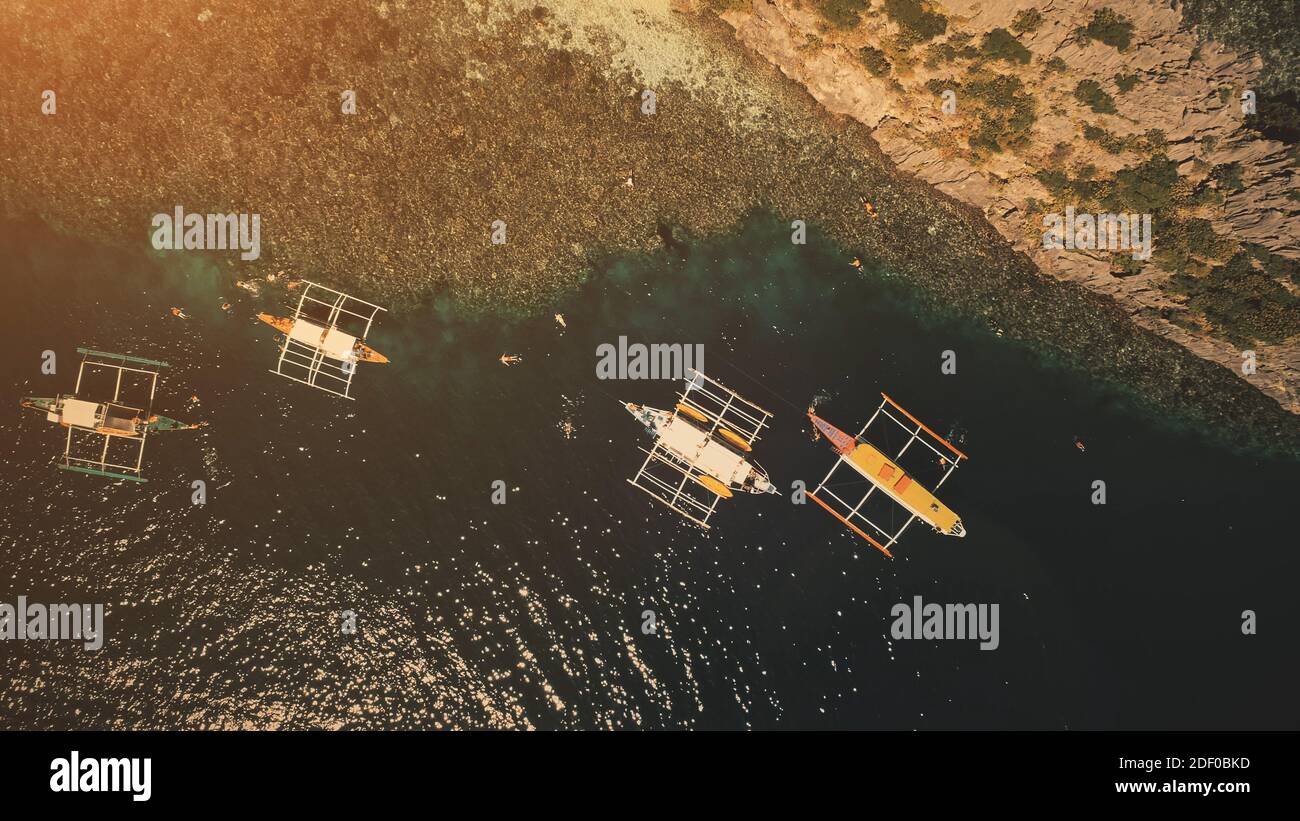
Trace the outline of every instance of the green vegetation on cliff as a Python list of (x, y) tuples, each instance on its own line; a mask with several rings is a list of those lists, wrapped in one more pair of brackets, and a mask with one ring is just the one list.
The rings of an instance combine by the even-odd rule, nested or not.
[(1127, 93), (1142, 81), (1136, 73), (1133, 74), (1117, 74), (1114, 78), (1117, 87), (1120, 93)]
[(1095, 113), (1114, 114), (1117, 110), (1112, 97), (1102, 89), (1099, 83), (1089, 78), (1078, 82), (1074, 90), (1074, 97), (1080, 102), (1086, 105)]
[(1225, 264), (1214, 268), (1205, 276), (1194, 276), (1183, 273), (1177, 274), (1170, 283), (1172, 289), (1187, 296), (1189, 307), (1201, 313), (1233, 342), (1244, 346), (1256, 341), (1278, 343), (1295, 334), (1300, 325), (1300, 299), (1290, 293), (1262, 266), (1258, 266), (1255, 255), (1243, 251), (1237, 253)]
[[(1147, 149), (1149, 157), (1110, 176), (1100, 176), (1093, 165), (1082, 165), (1070, 172), (1058, 166), (1041, 170), (1035, 175), (1060, 209), (1069, 204), (1081, 211), (1152, 215), (1152, 263), (1174, 274), (1166, 286), (1171, 293), (1183, 296), (1188, 312), (1166, 317), (1186, 327), (1199, 327), (1241, 346), (1257, 341), (1278, 343), (1300, 334), (1300, 299), (1292, 294), (1285, 283), (1300, 284), (1300, 264), (1273, 254), (1261, 246), (1246, 244), (1216, 233), (1209, 221), (1195, 214), (1198, 206), (1221, 198), (1220, 191), (1241, 185), (1241, 167), (1236, 163), (1217, 165), (1197, 187), (1178, 174), (1177, 163), (1163, 154), (1164, 135), (1157, 132), (1124, 141), (1123, 149)], [(1112, 272), (1121, 277), (1142, 271), (1144, 262), (1122, 254), (1112, 259)], [(1116, 139), (1103, 129), (1085, 124), (1085, 138), (1103, 143)], [(1049, 205), (1035, 201), (1030, 217), (1052, 210)], [(1069, 151), (1053, 154), (1059, 166)], [(1199, 326), (1189, 320), (1197, 316), (1203, 322)]]
[(869, 0), (818, 0), (815, 7), (821, 16), (833, 27), (843, 29), (850, 29), (856, 27), (861, 21), (861, 15), (870, 5)]
[(1001, 28), (996, 28), (985, 34), (981, 47), (981, 54), (991, 60), (1001, 60), (1026, 64), (1030, 61), (1031, 53), (1015, 36), (1005, 29)]
[(1035, 8), (1031, 8), (1022, 10), (1018, 12), (1011, 25), (1011, 30), (1017, 34), (1022, 34), (1031, 33), (1037, 30), (1041, 25), (1043, 19), (1040, 11)]
[(1088, 24), (1076, 30), (1077, 35), (1102, 42), (1115, 48), (1120, 51), (1125, 51), (1132, 42), (1133, 25), (1125, 16), (1107, 7), (1096, 10)]
[(868, 45), (859, 49), (859, 58), (866, 68), (875, 76), (885, 76), (890, 73), (891, 65), (884, 51)]
[(927, 5), (918, 0), (885, 0), (884, 9), (889, 18), (901, 28), (896, 44), (902, 49), (907, 49), (914, 45), (927, 42), (944, 33), (947, 29), (948, 20), (944, 15), (928, 9)]
[(1258, 52), (1262, 58), (1263, 70), (1259, 79), (1259, 90), (1270, 96), (1296, 92), (1300, 83), (1300, 15), (1294, 0), (1183, 0), (1182, 9), (1185, 21), (1197, 27), (1200, 34), (1216, 39), (1237, 50)]
[(1018, 77), (985, 69), (968, 76), (964, 81), (932, 79), (927, 83), (927, 89), (937, 96), (949, 89), (955, 90), (963, 101), (963, 114), (975, 117), (975, 131), (968, 139), (968, 146), (975, 154), (977, 160), (990, 154), (1027, 145), (1037, 116), (1037, 100), (1025, 87)]

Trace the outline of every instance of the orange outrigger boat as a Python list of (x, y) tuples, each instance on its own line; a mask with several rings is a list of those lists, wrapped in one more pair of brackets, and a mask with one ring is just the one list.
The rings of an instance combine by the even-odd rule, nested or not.
[(308, 280), (301, 280), (297, 304), (291, 316), (287, 319), (260, 312), (257, 318), (281, 333), (278, 357), (273, 372), (283, 377), (347, 399), (352, 399), (350, 388), (358, 362), (388, 363), (389, 359), (365, 344), (377, 314), (386, 309)]
[[(312, 325), (312, 331), (319, 327), (320, 333), (318, 347), (324, 347), (328, 329), (309, 323), (304, 320), (295, 320), (291, 318), (276, 317), (266, 313), (258, 313), (258, 319), (274, 328), (287, 336), (293, 331), (296, 322), (300, 329), (305, 324)], [(358, 339), (351, 350), (357, 361), (377, 363), (389, 363), (389, 359)]]
[[(808, 492), (807, 496), (885, 555), (892, 558), (891, 549), (913, 521), (920, 520), (942, 535), (964, 537), (967, 531), (959, 516), (900, 466), (899, 460), (915, 441), (937, 456), (942, 473), (934, 489), (938, 489), (967, 456), (882, 392), (883, 400), (857, 436), (850, 435), (818, 416), (809, 408), (808, 417), (817, 431), (827, 439), (839, 458), (816, 489)], [(891, 533), (868, 517), (863, 506), (876, 491), (902, 509), (908, 517), (902, 527)], [(882, 414), (905, 431), (907, 440), (889, 454), (864, 439), (865, 434)], [(842, 464), (869, 482), (871, 486), (859, 499), (845, 499), (840, 495), (847, 483), (830, 481)]]

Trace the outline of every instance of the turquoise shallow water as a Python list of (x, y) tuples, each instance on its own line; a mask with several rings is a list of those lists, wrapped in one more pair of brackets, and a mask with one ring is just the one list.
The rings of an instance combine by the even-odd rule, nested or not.
[[(963, 728), (968, 727), (1294, 727), (1297, 662), (1288, 642), (1300, 614), (1288, 588), (1298, 566), (1289, 538), (1295, 463), (1227, 451), (1205, 436), (1143, 410), (1140, 401), (974, 326), (922, 311), (884, 274), (859, 275), (828, 245), (790, 246), (784, 227), (758, 216), (735, 236), (689, 247), (687, 255), (613, 259), (553, 308), (567, 318), (463, 319), (450, 301), (384, 317), (371, 340), (394, 364), (361, 368), (349, 403), (272, 376), (275, 333), (252, 318), (287, 297), (270, 285), (258, 299), (235, 287), (227, 265), (185, 256), (134, 257), (54, 236), (38, 226), (9, 224), (2, 233), (8, 298), (3, 379), (11, 398), (68, 389), (80, 344), (171, 361), (155, 410), (211, 426), (152, 439), (142, 489), (54, 471), (58, 434), (35, 415), (0, 417), (4, 509), (0, 595), (108, 603), (108, 644), (98, 655), (55, 644), (6, 646), (1, 712), (7, 726), (394, 726)], [(678, 387), (667, 381), (611, 382), (595, 379), (596, 348), (623, 335), (635, 341), (704, 344), (706, 370), (777, 415), (755, 454), (785, 495), (737, 498), (721, 506), (709, 534), (687, 528), (624, 482), (639, 465), (640, 432), (615, 399), (667, 407)], [(791, 481), (816, 482), (832, 461), (825, 444), (811, 442), (802, 413), (814, 398), (825, 417), (856, 430), (885, 390), (972, 455), (940, 495), (962, 515), (971, 536), (947, 540), (914, 526), (890, 563), (815, 507), (790, 503)], [(999, 603), (1001, 647), (983, 653), (971, 642), (891, 641), (889, 608), (918, 594), (927, 601)], [(58, 351), (60, 374), (40, 376), (40, 351)], [(1260, 635), (1240, 635), (1242, 610), (1259, 612)], [(208, 481), (208, 505), (190, 505), (191, 480)], [(342, 636), (337, 614), (356, 611), (360, 633)], [(957, 375), (940, 373), (942, 351), (956, 352)], [(1107, 482), (1108, 504), (1090, 503), (1095, 479)], [(659, 634), (641, 633), (644, 610), (656, 611)], [(490, 502), (495, 480), (508, 486), (506, 505)], [(495, 361), (505, 351), (525, 358), (511, 369)]]

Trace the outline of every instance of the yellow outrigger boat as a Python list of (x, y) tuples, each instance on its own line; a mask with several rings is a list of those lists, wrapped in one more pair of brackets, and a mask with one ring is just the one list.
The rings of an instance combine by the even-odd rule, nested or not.
[[(944, 472), (934, 488), (940, 487), (960, 462), (968, 457), (882, 393), (883, 401), (857, 437), (851, 436), (808, 410), (809, 419), (841, 457), (816, 489), (808, 494), (815, 502), (887, 556), (892, 557), (891, 548), (913, 520), (920, 519), (942, 535), (965, 537), (966, 530), (959, 516), (899, 465), (897, 460), (914, 442), (919, 441), (937, 455)], [(889, 533), (866, 516), (862, 509), (868, 498), (878, 490), (905, 510), (910, 516), (897, 533)], [(893, 458), (863, 439), (863, 434), (881, 414), (901, 426), (910, 436)], [(840, 464), (846, 465), (871, 483), (871, 488), (855, 503), (840, 498), (828, 483)], [(859, 523), (876, 533), (880, 540), (866, 531)], [(895, 411), (906, 419), (907, 423), (895, 416)]]

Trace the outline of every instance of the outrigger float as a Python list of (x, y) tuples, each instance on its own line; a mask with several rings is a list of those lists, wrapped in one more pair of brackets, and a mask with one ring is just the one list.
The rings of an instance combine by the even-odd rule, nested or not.
[[(26, 397), (21, 400), (21, 407), (44, 413), (47, 420), (68, 429), (64, 452), (58, 465), (60, 469), (137, 482), (148, 481), (141, 476), (145, 442), (149, 432), (199, 429), (202, 424), (189, 424), (151, 412), (159, 375), (156, 369), (170, 366), (165, 362), (78, 347), (83, 356), (73, 394), (53, 397)], [(104, 401), (80, 398), (82, 381), (89, 368), (91, 372), (98, 370), (116, 372), (112, 398)], [(128, 373), (142, 374), (148, 382), (148, 398), (142, 409), (122, 403), (123, 376)], [(110, 462), (110, 447), (115, 441), (135, 446), (133, 465)], [(73, 447), (97, 436), (103, 437), (98, 459), (73, 455)]]
[(357, 362), (388, 363), (389, 359), (364, 343), (375, 317), (384, 308), (303, 279), (304, 287), (292, 317), (278, 317), (265, 313), (258, 313), (258, 319), (279, 331), (284, 336), (274, 373), (335, 395), (350, 399), (350, 387)]
[(699, 371), (687, 370), (686, 387), (672, 411), (623, 402), (624, 408), (656, 439), (651, 449), (640, 448), (648, 456), (630, 483), (702, 528), (709, 529), (708, 520), (720, 499), (733, 497), (734, 492), (760, 494), (777, 493), (763, 468), (748, 459), (754, 443), (772, 415)]
[[(965, 537), (966, 531), (958, 515), (939, 500), (898, 465), (898, 461), (914, 442), (919, 441), (937, 456), (943, 472), (935, 487), (939, 488), (967, 455), (939, 436), (882, 392), (883, 401), (855, 438), (809, 411), (808, 416), (816, 430), (824, 436), (840, 457), (817, 488), (808, 494), (815, 502), (887, 556), (892, 557), (890, 550), (913, 521), (920, 519), (942, 535)], [(877, 490), (908, 514), (906, 522), (895, 533), (890, 533), (870, 519), (861, 509)], [(869, 428), (882, 415), (907, 431), (908, 439), (891, 457), (863, 438)], [(854, 504), (839, 497), (828, 483), (843, 464), (870, 482), (871, 488)], [(874, 537), (854, 522), (860, 522), (881, 538)], [(906, 424), (894, 412), (907, 419)]]

